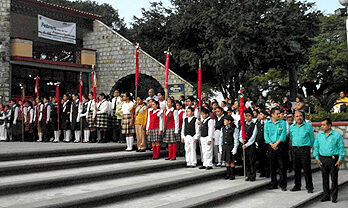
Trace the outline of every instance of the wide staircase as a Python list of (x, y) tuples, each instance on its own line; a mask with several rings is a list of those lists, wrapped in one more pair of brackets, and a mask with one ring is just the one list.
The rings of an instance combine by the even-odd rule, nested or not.
[[(45, 208), (52, 207), (111, 207), (143, 208), (150, 207), (244, 207), (305, 207), (311, 202), (317, 200), (322, 194), (320, 170), (313, 164), (313, 177), (315, 189), (313, 194), (309, 194), (304, 190), (297, 192), (283, 192), (279, 190), (266, 190), (269, 179), (259, 178), (254, 182), (246, 182), (242, 176), (238, 176), (234, 181), (224, 180), (225, 168), (215, 168), (211, 170), (201, 170), (197, 168), (185, 168), (185, 162), (183, 158), (179, 158), (175, 161), (167, 161), (163, 159), (151, 160), (152, 152), (124, 152), (125, 145), (121, 144), (97, 145), (81, 145), (77, 148), (72, 144), (68, 146), (61, 146), (57, 145), (44, 150), (37, 149), (22, 151), (0, 153), (0, 207), (11, 207), (22, 208), (41, 207)], [(339, 177), (339, 184), (343, 187), (348, 183), (348, 171), (341, 170)], [(293, 185), (293, 175), (289, 174), (290, 180), (288, 184), (289, 190)], [(348, 201), (339, 201), (339, 203), (348, 203)], [(163, 157), (166, 151), (162, 151)], [(333, 206), (329, 203), (327, 207)]]

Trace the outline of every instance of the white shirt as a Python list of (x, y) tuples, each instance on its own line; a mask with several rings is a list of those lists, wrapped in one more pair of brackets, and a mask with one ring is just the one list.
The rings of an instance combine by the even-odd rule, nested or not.
[(131, 100), (129, 103), (125, 102), (123, 103), (121, 108), (122, 114), (125, 114), (123, 115), (127, 114), (131, 114), (131, 113), (130, 111), (134, 104)]
[(147, 120), (146, 129), (148, 132), (151, 120), (150, 117), (150, 112), (156, 113), (157, 112), (158, 112), (157, 115), (159, 118), (159, 128), (161, 132), (163, 129), (163, 117), (162, 115), (163, 111), (159, 109), (153, 110), (151, 107), (148, 111), (148, 115)]

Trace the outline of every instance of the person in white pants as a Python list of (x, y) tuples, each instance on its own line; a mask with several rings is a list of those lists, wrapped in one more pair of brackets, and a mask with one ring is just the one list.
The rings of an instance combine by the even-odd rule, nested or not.
[(219, 167), (222, 165), (221, 154), (219, 151), (219, 140), (221, 132), (222, 127), (223, 129), (224, 123), (224, 113), (223, 108), (219, 107), (217, 107), (214, 112), (215, 114), (214, 119), (215, 125), (214, 123), (215, 128), (214, 135), (213, 134), (214, 146), (213, 153), (215, 158), (216, 166), (220, 166)]
[(203, 155), (202, 159), (203, 165), (198, 169), (208, 169), (206, 170), (212, 169), (213, 163), (212, 164), (213, 150), (213, 146), (212, 142), (214, 131), (214, 122), (209, 116), (210, 112), (207, 108), (202, 108), (201, 112), (202, 114), (203, 121), (199, 122), (201, 126), (200, 135), (200, 140), (202, 151), (202, 155)]
[(4, 107), (3, 104), (0, 103), (0, 141), (6, 141), (7, 139), (7, 135), (6, 124), (5, 120), (6, 118), (6, 114), (3, 110)]
[(198, 121), (196, 117), (194, 117), (194, 110), (192, 107), (188, 107), (186, 111), (186, 117), (184, 120), (182, 128), (181, 137), (181, 142), (186, 144), (185, 145), (185, 155), (187, 166), (185, 167), (195, 167), (197, 163), (196, 146), (197, 143), (199, 138), (199, 126)]

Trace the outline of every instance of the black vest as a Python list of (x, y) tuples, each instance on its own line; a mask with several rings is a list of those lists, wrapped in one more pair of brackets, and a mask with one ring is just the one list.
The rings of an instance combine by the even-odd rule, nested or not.
[(216, 117), (215, 115), (215, 130), (221, 130), (224, 126), (224, 118), (222, 117), (219, 122), (217, 115)]
[(79, 106), (79, 102), (77, 101), (73, 101), (72, 106), (72, 110), (71, 114), (72, 112), (72, 117), (75, 122), (78, 115)]
[(189, 135), (193, 137), (196, 133), (195, 125), (196, 121), (196, 119), (194, 116), (191, 121), (192, 122), (188, 122), (188, 118), (185, 118), (184, 123), (185, 121), (185, 127), (184, 134), (185, 136)]
[(265, 120), (262, 124), (261, 121), (258, 120), (256, 124), (256, 125), (258, 132), (256, 137), (256, 141), (260, 146), (260, 144), (264, 144), (265, 143), (264, 136), (264, 125), (266, 121)]
[(210, 120), (210, 119), (209, 117), (206, 121), (206, 122), (203, 123), (201, 129), (201, 136), (203, 137), (207, 137), (208, 136), (208, 132), (209, 128), (208, 124)]
[(222, 129), (223, 139), (223, 145), (230, 145), (234, 146), (234, 138), (233, 134), (234, 136), (235, 127), (234, 125), (230, 125), (229, 129), (228, 127), (227, 129), (225, 125)]
[(248, 141), (251, 137), (253, 133), (255, 127), (255, 123), (251, 121), (249, 125), (248, 125), (246, 121), (245, 123), (245, 132), (247, 136), (246, 141), (247, 143)]

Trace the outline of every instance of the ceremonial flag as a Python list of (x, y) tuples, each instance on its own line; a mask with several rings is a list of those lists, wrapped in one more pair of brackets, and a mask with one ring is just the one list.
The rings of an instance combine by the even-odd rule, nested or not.
[(246, 140), (247, 136), (245, 132), (244, 117), (244, 111), (246, 108), (244, 104), (244, 97), (242, 87), (241, 88), (238, 93), (238, 96), (240, 104), (239, 112), (240, 116), (240, 120), (242, 135), (242, 139), (245, 140)]
[(34, 89), (36, 97), (39, 97), (39, 83), (40, 77), (37, 76), (35, 79), (35, 88)]
[(25, 94), (25, 90), (23, 85), (21, 83), (20, 87), (21, 93), (21, 102), (22, 100), (21, 110), (23, 113), (24, 107)]
[(202, 104), (201, 101), (201, 91), (202, 87), (201, 89), (202, 85), (202, 74), (201, 76), (202, 71), (201, 60), (199, 60), (199, 64), (198, 75), (198, 87), (197, 91), (198, 95), (198, 107), (200, 108)]
[(169, 48), (168, 51), (166, 53), (166, 61), (165, 76), (165, 89), (168, 89), (168, 85), (169, 71), (169, 61), (171, 54), (169, 51)]
[(92, 68), (93, 72), (92, 70), (92, 81), (93, 95), (94, 101), (97, 102), (97, 95), (96, 91), (97, 85), (97, 79), (95, 71), (95, 67), (93, 64)]
[(135, 86), (138, 86), (139, 82), (139, 53), (138, 48), (139, 50), (139, 44), (138, 44), (135, 50), (136, 59), (135, 74)]
[(79, 85), (79, 100), (81, 103), (82, 99), (82, 88), (83, 84), (82, 77), (82, 72), (80, 72)]
[(60, 110), (60, 91), (59, 84), (57, 84), (56, 87), (56, 96), (55, 94), (57, 105), (57, 113), (59, 116)]

